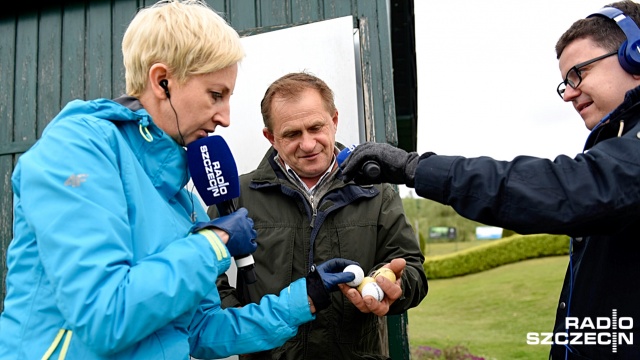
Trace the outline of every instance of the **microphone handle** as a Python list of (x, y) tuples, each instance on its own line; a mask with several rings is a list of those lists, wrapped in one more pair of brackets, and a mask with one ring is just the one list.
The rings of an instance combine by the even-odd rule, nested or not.
[(362, 166), (361, 171), (367, 178), (373, 181), (377, 181), (379, 178), (381, 174), (381, 170), (380, 166), (377, 162), (373, 160), (370, 160), (365, 162)]
[(229, 200), (223, 201), (215, 205), (217, 209), (220, 216), (225, 216), (230, 214), (236, 211), (237, 207), (235, 203), (235, 199), (231, 199)]
[[(246, 284), (254, 284), (257, 280), (255, 272), (255, 262), (252, 255), (248, 254), (243, 256), (236, 256), (235, 258), (236, 266), (243, 279)], [(225, 216), (230, 214), (236, 211), (237, 207), (235, 203), (234, 199), (232, 199), (216, 204), (216, 207), (220, 216)]]

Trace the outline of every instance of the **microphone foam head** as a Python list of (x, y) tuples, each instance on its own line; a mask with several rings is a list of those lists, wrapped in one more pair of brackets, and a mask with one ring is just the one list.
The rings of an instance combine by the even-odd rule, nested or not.
[(239, 197), (240, 191), (239, 177), (237, 167), (231, 151), (226, 142), (220, 135), (212, 135), (207, 137), (199, 139), (191, 143), (187, 147), (187, 157), (190, 174), (193, 182), (200, 196), (206, 205), (213, 205)]

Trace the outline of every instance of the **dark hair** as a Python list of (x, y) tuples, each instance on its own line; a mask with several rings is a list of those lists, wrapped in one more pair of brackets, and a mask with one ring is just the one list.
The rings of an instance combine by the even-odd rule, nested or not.
[[(588, 18), (580, 19), (573, 23), (569, 29), (562, 35), (556, 44), (555, 48), (558, 60), (567, 45), (578, 39), (589, 38), (599, 46), (606, 50), (611, 51), (617, 50), (626, 39), (624, 32), (619, 27), (614, 20), (601, 16), (596, 16)], [(636, 24), (640, 24), (640, 5), (630, 0), (624, 0), (604, 6), (607, 7), (614, 7), (620, 10), (633, 20)]]
[(284, 75), (272, 83), (266, 91), (261, 103), (261, 111), (265, 127), (270, 131), (272, 130), (271, 125), (271, 110), (274, 97), (280, 97), (286, 100), (297, 98), (305, 89), (314, 89), (318, 91), (323, 101), (326, 110), (332, 114), (336, 111), (333, 92), (324, 81), (317, 77), (306, 72), (298, 72)]

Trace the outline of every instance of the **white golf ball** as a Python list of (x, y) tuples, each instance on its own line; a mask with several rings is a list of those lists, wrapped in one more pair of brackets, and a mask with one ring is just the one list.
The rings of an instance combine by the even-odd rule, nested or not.
[(380, 301), (384, 298), (384, 293), (377, 283), (371, 282), (372, 283), (367, 283), (362, 289), (362, 290), (361, 294), (363, 298), (368, 295), (372, 296), (376, 301)]
[(357, 287), (362, 281), (364, 277), (364, 273), (362, 268), (360, 266), (356, 265), (347, 265), (343, 271), (344, 272), (351, 272), (355, 275), (355, 279), (353, 281), (346, 283), (348, 285), (352, 287)]

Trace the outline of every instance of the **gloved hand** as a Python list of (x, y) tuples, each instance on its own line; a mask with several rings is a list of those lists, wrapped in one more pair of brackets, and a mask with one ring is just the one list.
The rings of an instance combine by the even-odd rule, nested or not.
[(256, 232), (253, 228), (253, 223), (252, 219), (248, 217), (248, 212), (246, 208), (241, 208), (236, 211), (228, 215), (217, 218), (207, 222), (198, 222), (191, 228), (190, 233), (195, 233), (203, 229), (210, 228), (217, 228), (224, 231), (229, 235), (229, 239), (226, 244), (228, 250), (232, 257), (247, 255), (253, 253), (257, 248), (257, 244), (255, 240), (257, 236)]
[(345, 267), (352, 264), (359, 265), (356, 261), (340, 258), (334, 258), (323, 263), (318, 266), (312, 265), (311, 270), (306, 277), (307, 289), (307, 295), (311, 298), (317, 312), (328, 307), (331, 301), (329, 295), (330, 292), (338, 290), (338, 284), (345, 283), (355, 280), (355, 275), (351, 272), (343, 272)]
[[(413, 188), (415, 183), (414, 179), (415, 173), (419, 159), (419, 155), (414, 152), (408, 153), (401, 149), (385, 143), (381, 143), (367, 142), (356, 147), (352, 152), (340, 165), (342, 172), (341, 178), (346, 181), (354, 180), (356, 183), (364, 185), (378, 183), (383, 183), (404, 184)], [(374, 161), (381, 167), (381, 173), (377, 179), (372, 179), (360, 172), (363, 166), (366, 161)]]

